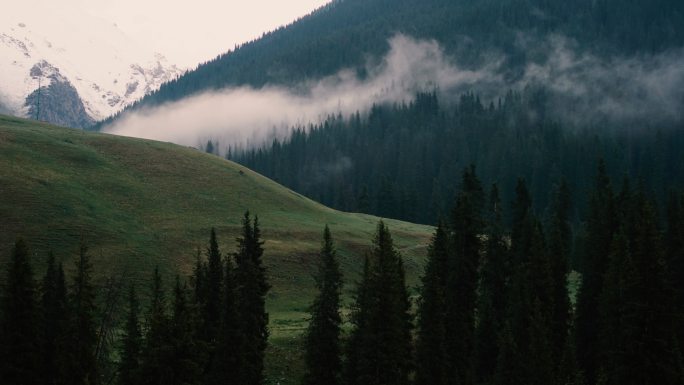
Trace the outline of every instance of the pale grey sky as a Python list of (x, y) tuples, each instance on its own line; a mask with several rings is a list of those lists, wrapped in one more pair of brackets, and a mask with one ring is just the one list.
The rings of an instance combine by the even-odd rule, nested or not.
[(115, 22), (125, 32), (130, 35), (138, 36), (143, 44), (163, 53), (174, 63), (184, 66), (190, 66), (209, 59), (232, 48), (236, 45), (259, 36), (264, 32), (290, 22), (329, 2), (328, 0), (143, 0), (59, 0), (78, 2), (92, 13)]
[(329, 0), (119, 0), (10, 0), (9, 8), (5, 7), (5, 11), (34, 14), (43, 12), (48, 18), (51, 11), (59, 7), (59, 13), (87, 14), (115, 24), (127, 35), (133, 38), (141, 45), (162, 53), (173, 63), (185, 67), (192, 67), (232, 48), (237, 44), (259, 37), (263, 33), (290, 22), (329, 2)]

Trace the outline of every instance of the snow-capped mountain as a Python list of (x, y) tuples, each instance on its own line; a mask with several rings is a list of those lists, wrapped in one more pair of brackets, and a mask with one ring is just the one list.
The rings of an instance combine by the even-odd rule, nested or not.
[(0, 111), (76, 127), (83, 127), (118, 112), (125, 106), (157, 88), (163, 83), (180, 75), (182, 70), (168, 62), (161, 54), (152, 52), (140, 46), (111, 21), (102, 19), (79, 8), (66, 9), (50, 2), (42, 2), (41, 12), (35, 12), (36, 6), (11, 5), (11, 12), (0, 13)]

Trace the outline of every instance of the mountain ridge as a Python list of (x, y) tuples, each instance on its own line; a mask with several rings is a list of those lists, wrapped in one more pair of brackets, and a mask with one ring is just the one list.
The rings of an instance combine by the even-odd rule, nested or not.
[[(0, 16), (3, 25), (0, 29), (0, 51), (5, 59), (0, 64), (0, 94), (7, 110), (18, 116), (35, 118), (73, 127), (84, 128), (115, 113), (157, 88), (163, 83), (180, 75), (183, 70), (167, 62), (163, 55), (148, 51), (122, 32), (116, 25), (89, 15), (85, 12), (75, 14), (58, 10), (49, 16), (41, 14), (31, 15), (7, 14)], [(38, 88), (48, 91), (56, 83), (55, 88), (69, 89), (67, 102), (62, 104), (60, 98), (51, 98), (51, 92), (42, 92), (44, 115), (38, 116)], [(45, 75), (35, 68), (52, 69)], [(69, 107), (81, 104), (83, 109)]]

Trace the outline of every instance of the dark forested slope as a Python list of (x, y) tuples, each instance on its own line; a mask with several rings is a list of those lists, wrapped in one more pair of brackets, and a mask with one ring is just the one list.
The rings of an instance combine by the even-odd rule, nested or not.
[(403, 33), (420, 39), (435, 39), (448, 53), (465, 65), (477, 66), (487, 59), (487, 53), (496, 52), (507, 57), (505, 68), (513, 78), (524, 64), (548, 53), (538, 52), (523, 40), (541, 38), (554, 34), (565, 36), (578, 42), (582, 49), (605, 53), (632, 54), (638, 52), (658, 52), (684, 44), (684, 3), (676, 0), (599, 0), (578, 0), (570, 2), (541, 0), (491, 0), (477, 1), (455, 0), (344, 0), (335, 1), (290, 25), (265, 34), (261, 38), (239, 46), (168, 83), (131, 108), (176, 100), (198, 92), (236, 85), (262, 86), (266, 84), (293, 85), (308, 79), (315, 79), (332, 74), (344, 68), (356, 68), (362, 78), (367, 59), (381, 56), (389, 50), (388, 39), (396, 33)]

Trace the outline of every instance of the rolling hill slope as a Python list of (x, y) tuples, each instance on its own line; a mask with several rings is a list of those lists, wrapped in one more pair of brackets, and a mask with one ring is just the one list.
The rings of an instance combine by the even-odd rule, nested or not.
[[(0, 261), (5, 261), (16, 237), (25, 236), (34, 253), (33, 261), (39, 272), (50, 248), (71, 270), (80, 238), (84, 237), (89, 245), (97, 273), (100, 277), (125, 275), (127, 279), (146, 280), (157, 263), (167, 276), (190, 273), (198, 247), (205, 249), (210, 228), (215, 225), (224, 255), (233, 251), (242, 215), (246, 209), (259, 216), (265, 245), (265, 261), (273, 288), (269, 295), (273, 347), (269, 357), (269, 373), (290, 373), (298, 365), (297, 350), (289, 342), (298, 336), (304, 324), (306, 307), (313, 295), (312, 275), (324, 225), (329, 224), (341, 256), (341, 263), (348, 284), (355, 281), (364, 250), (368, 247), (378, 218), (366, 215), (335, 211), (301, 196), (252, 171), (229, 161), (188, 148), (165, 143), (67, 129), (0, 115)], [(429, 227), (389, 220), (388, 224), (405, 259), (410, 285), (415, 286), (420, 273), (426, 245), (433, 230)]]

